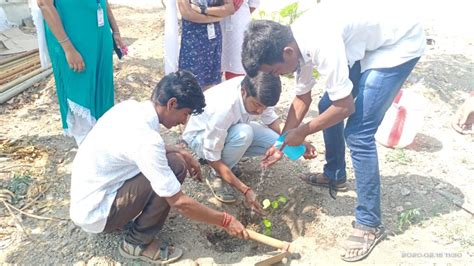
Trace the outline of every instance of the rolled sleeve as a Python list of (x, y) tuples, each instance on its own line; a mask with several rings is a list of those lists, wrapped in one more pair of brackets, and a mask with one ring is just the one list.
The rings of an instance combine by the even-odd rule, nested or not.
[(263, 124), (268, 125), (272, 124), (275, 120), (276, 121), (279, 117), (276, 113), (274, 109), (274, 107), (269, 107), (265, 109), (261, 116), (261, 120)]
[(159, 138), (159, 141), (149, 142), (145, 142), (138, 147), (138, 151), (135, 160), (135, 162), (141, 172), (150, 182), (152, 188), (157, 195), (161, 197), (171, 197), (178, 193), (181, 189), (181, 186), (177, 178), (169, 166), (166, 154), (165, 144), (159, 135), (153, 138)]
[(352, 92), (353, 85), (349, 78), (349, 64), (346, 55), (344, 42), (340, 36), (331, 38), (327, 38), (320, 48), (317, 54), (315, 53), (313, 60), (317, 62), (317, 69), (321, 75), (327, 76), (326, 91), (331, 101), (339, 100), (348, 96)]
[(250, 7), (254, 8), (258, 8), (260, 5), (260, 0), (249, 0), (248, 3)]
[(214, 127), (211, 129), (207, 129), (204, 133), (205, 138), (203, 141), (203, 153), (206, 160), (213, 161), (217, 161), (221, 159), (221, 154), (224, 147), (226, 137), (228, 133), (226, 129)]
[(203, 149), (203, 153), (206, 160), (213, 161), (217, 161), (221, 159), (221, 154), (225, 144), (225, 140), (228, 134), (228, 130), (233, 123), (235, 119), (231, 112), (225, 112), (222, 109), (220, 113), (226, 113), (226, 115), (215, 115), (211, 117), (211, 120), (206, 123), (206, 127), (204, 132)]
[(313, 76), (313, 64), (309, 63), (307, 63), (300, 67), (300, 68), (296, 73), (296, 79), (295, 94), (298, 95), (302, 95), (308, 93), (313, 87), (316, 83), (316, 81)]

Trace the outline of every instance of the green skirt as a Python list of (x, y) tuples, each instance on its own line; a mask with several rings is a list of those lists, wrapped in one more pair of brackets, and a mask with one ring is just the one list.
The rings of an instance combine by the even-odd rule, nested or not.
[(85, 64), (85, 71), (78, 73), (74, 72), (68, 65), (63, 49), (45, 21), (45, 30), (46, 40), (54, 74), (63, 127), (67, 133), (77, 119), (70, 119), (78, 116), (84, 121), (90, 122), (91, 126), (109, 109), (114, 105), (113, 63), (112, 58), (113, 46), (112, 35), (106, 11), (106, 0), (99, 0), (104, 16), (104, 23), (103, 27), (98, 27), (97, 15), (98, 5), (97, 0), (60, 0), (54, 2), (66, 33), (73, 45), (81, 55)]

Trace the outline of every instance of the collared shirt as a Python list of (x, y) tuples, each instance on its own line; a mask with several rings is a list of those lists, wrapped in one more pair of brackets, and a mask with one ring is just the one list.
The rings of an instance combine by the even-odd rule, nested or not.
[(102, 232), (105, 226), (110, 209), (117, 192), (125, 181), (132, 178), (141, 172), (149, 180), (154, 191), (161, 197), (171, 197), (180, 191), (180, 183), (168, 165), (165, 148), (165, 144), (159, 133), (160, 128), (158, 116), (151, 101), (139, 102), (130, 100), (117, 104), (102, 116), (94, 127), (89, 133), (79, 148), (73, 163), (71, 181), (71, 191), (70, 214), (72, 221), (86, 231), (95, 233)]
[[(185, 130), (183, 134), (183, 139), (189, 144), (197, 134), (203, 131), (204, 136), (203, 149), (204, 159), (212, 161), (217, 161), (221, 159), (221, 155), (228, 132), (229, 128), (233, 125), (240, 123), (249, 123), (251, 119), (251, 115), (245, 109), (241, 92), (241, 83), (244, 77), (236, 77), (211, 88), (204, 92), (206, 104), (205, 111), (201, 114), (196, 116), (192, 116), (188, 122)], [(266, 125), (269, 125), (279, 118), (275, 112), (273, 107), (267, 107), (260, 116), (261, 121)]]
[(394, 67), (422, 55), (425, 45), (425, 36), (421, 25), (407, 11), (405, 6), (404, 12), (396, 12), (404, 6), (399, 2), (377, 1), (330, 0), (319, 4), (314, 8), (306, 12), (292, 24), (291, 29), (303, 57), (296, 75), (296, 94), (301, 95), (310, 91), (315, 84), (312, 73), (314, 68), (327, 78), (326, 91), (332, 101), (342, 99), (350, 94), (353, 86), (350, 80), (348, 67), (360, 60), (362, 73), (369, 69)]

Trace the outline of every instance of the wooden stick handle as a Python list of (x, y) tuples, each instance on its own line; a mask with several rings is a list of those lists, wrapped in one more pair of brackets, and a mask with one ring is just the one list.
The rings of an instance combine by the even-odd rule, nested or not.
[(290, 243), (273, 238), (247, 229), (248, 234), (250, 239), (254, 240), (269, 246), (279, 249), (283, 250), (288, 251), (290, 244)]

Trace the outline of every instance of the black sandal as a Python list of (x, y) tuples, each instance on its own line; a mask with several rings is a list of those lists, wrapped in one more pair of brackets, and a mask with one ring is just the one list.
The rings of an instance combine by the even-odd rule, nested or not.
[[(358, 250), (362, 250), (362, 254), (356, 256), (350, 257), (345, 257), (345, 254), (341, 255), (341, 259), (347, 262), (353, 262), (361, 260), (367, 257), (376, 245), (386, 236), (385, 229), (383, 225), (378, 225), (380, 226), (374, 228), (358, 224), (353, 221), (352, 224), (353, 228), (358, 229), (364, 231), (364, 236), (358, 236), (352, 235), (347, 238), (347, 240), (356, 243), (351, 245), (350, 246), (346, 244), (344, 248), (346, 251), (351, 250), (357, 249)], [(370, 239), (369, 235), (373, 235), (375, 237), (372, 239)]]

